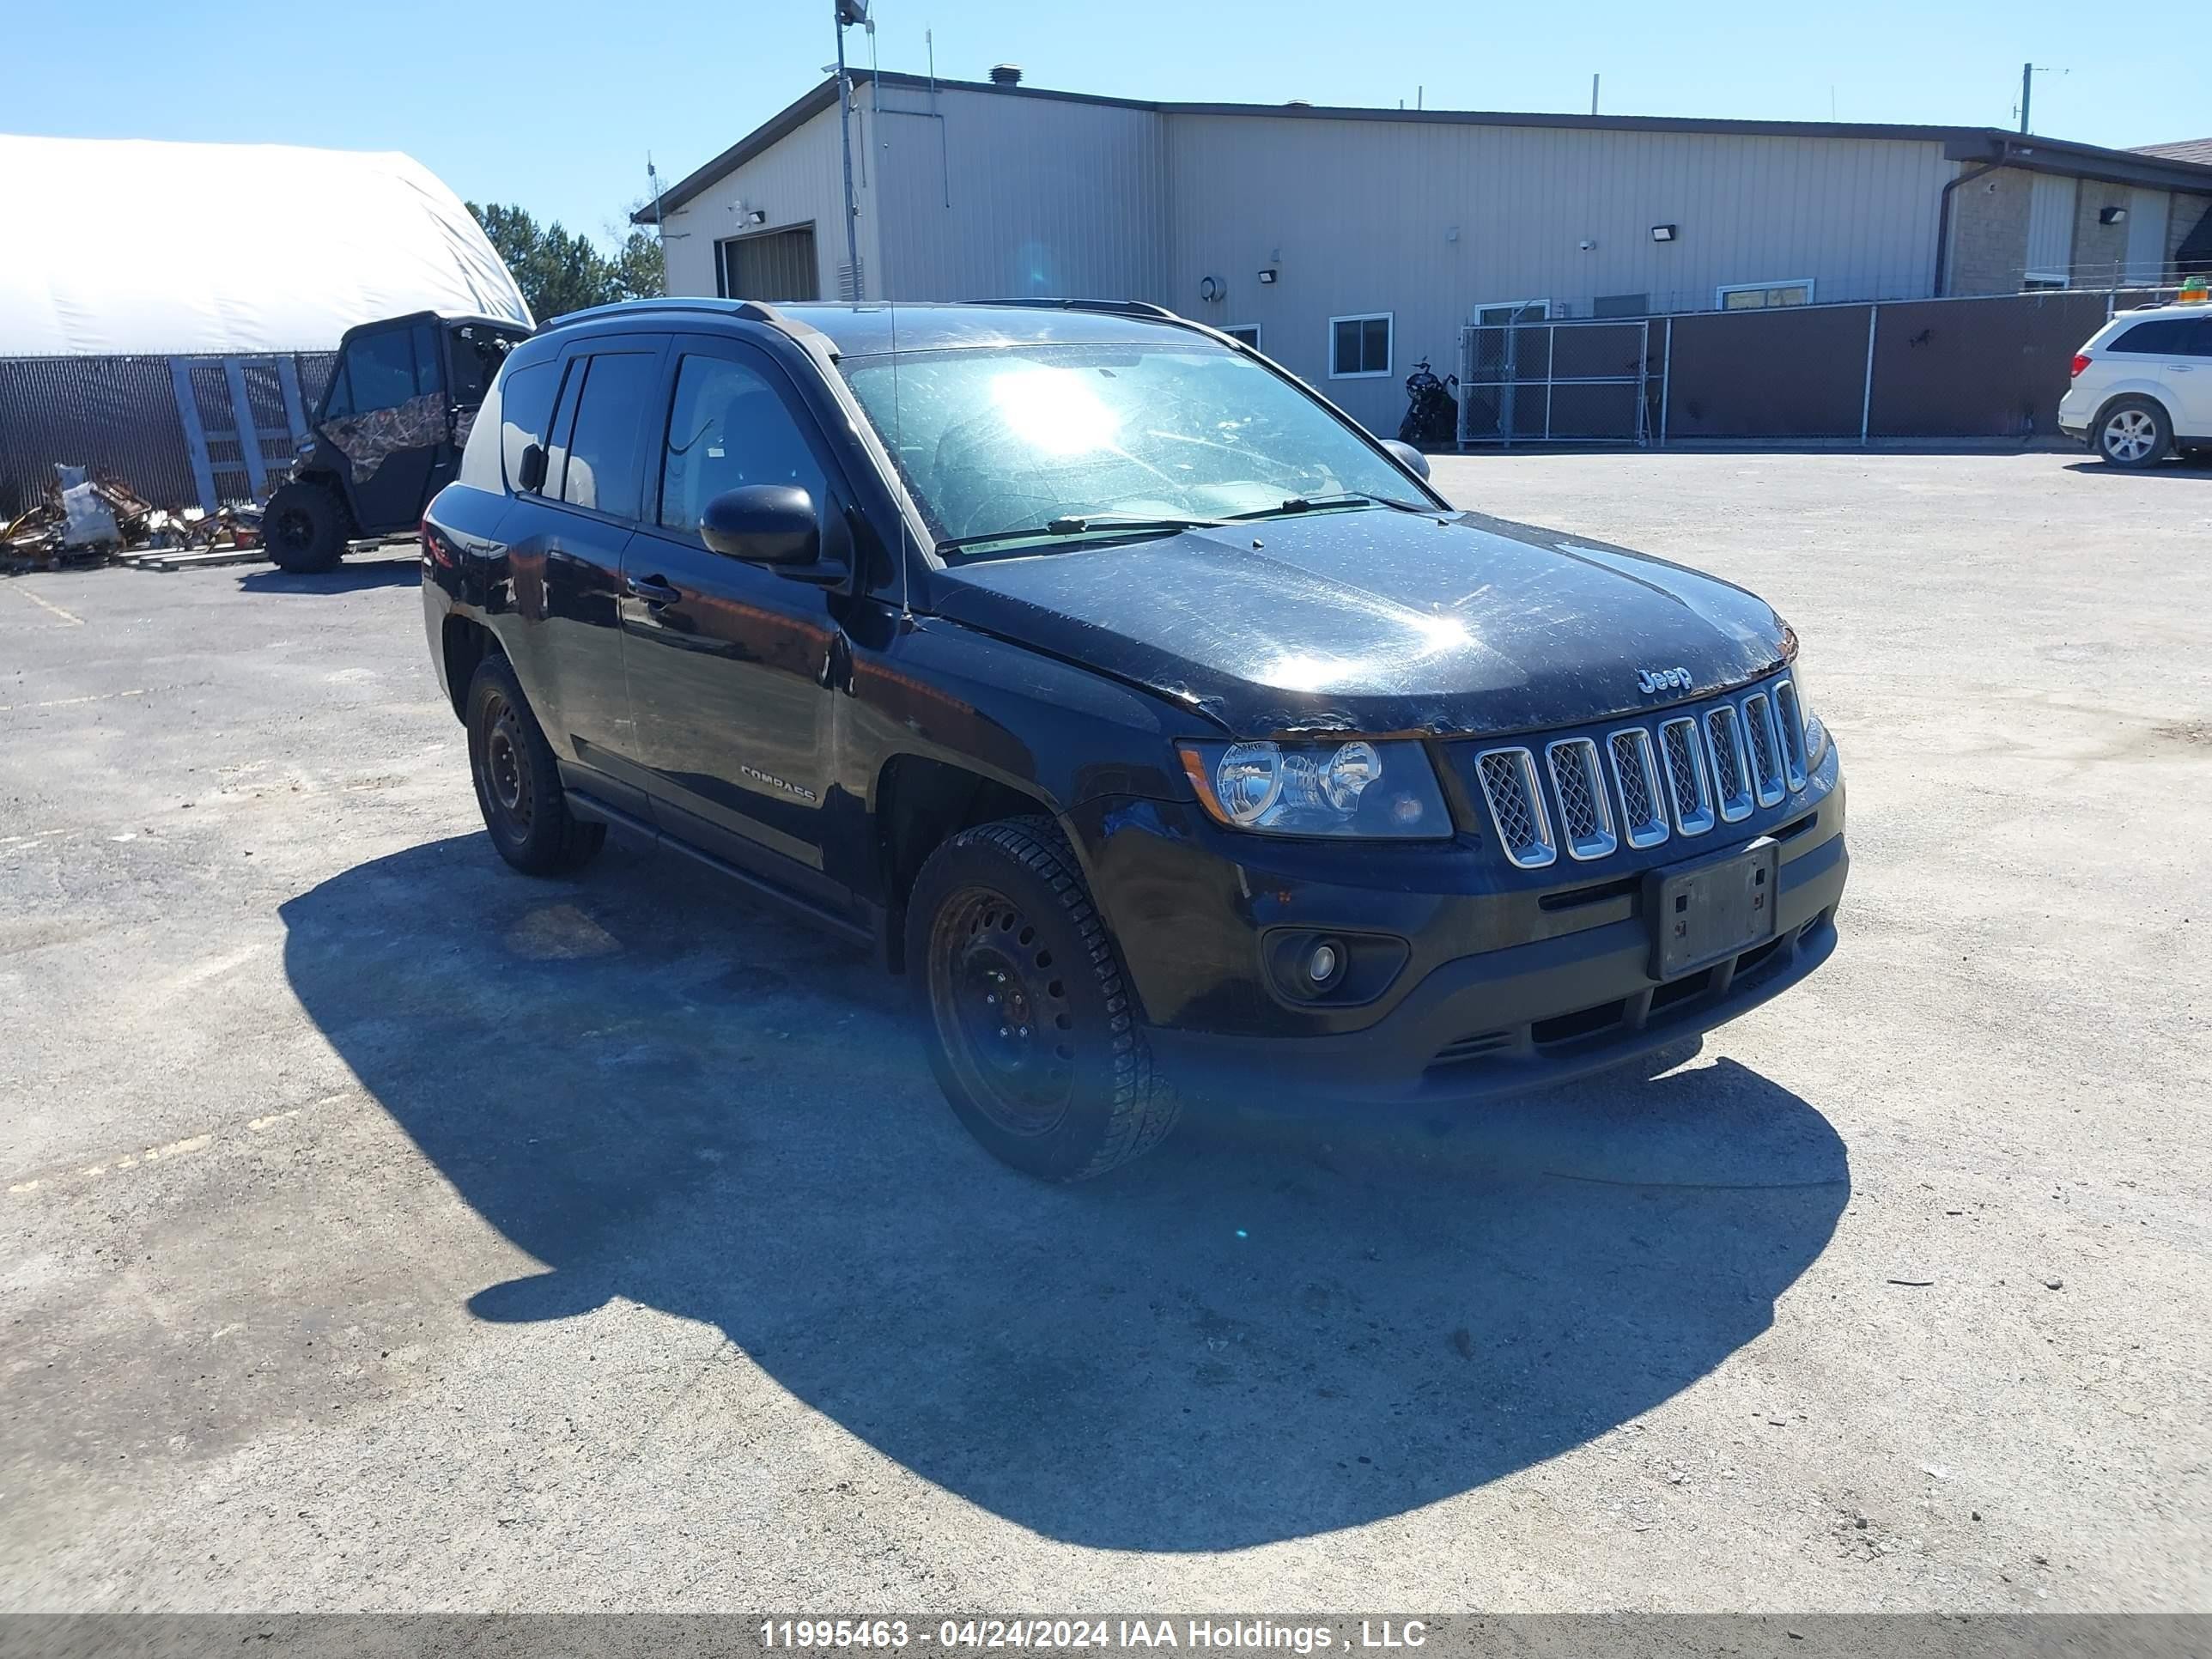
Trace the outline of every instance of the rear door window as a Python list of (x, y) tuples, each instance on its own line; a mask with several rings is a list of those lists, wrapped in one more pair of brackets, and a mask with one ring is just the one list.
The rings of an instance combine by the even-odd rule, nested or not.
[(659, 358), (654, 352), (610, 352), (595, 354), (578, 368), (586, 368), (562, 476), (561, 498), (570, 504), (628, 519), (638, 518), (641, 492), (641, 453), (647, 413), (657, 383)]
[(2140, 322), (2120, 335), (2111, 346), (2111, 350), (2139, 355), (2182, 355), (2189, 352), (2193, 324), (2191, 320), (2169, 319)]
[(559, 361), (549, 358), (511, 371), (499, 385), (499, 417), (504, 477), (508, 488), (517, 488), (524, 449), (532, 445), (545, 446), (558, 381)]

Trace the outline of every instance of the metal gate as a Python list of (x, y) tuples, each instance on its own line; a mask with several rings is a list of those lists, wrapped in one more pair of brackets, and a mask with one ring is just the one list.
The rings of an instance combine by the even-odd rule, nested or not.
[(1461, 446), (1568, 441), (1647, 444), (1650, 441), (1650, 337), (1649, 319), (1630, 321), (1469, 325), (1462, 329), (1459, 439)]
[(264, 498), (271, 475), (288, 466), (306, 434), (308, 409), (293, 356), (171, 359), (174, 391), (201, 507), (211, 512), (223, 501)]

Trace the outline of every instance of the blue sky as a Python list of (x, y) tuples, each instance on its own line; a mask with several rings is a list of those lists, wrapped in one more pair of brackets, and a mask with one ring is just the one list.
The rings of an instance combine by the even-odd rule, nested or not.
[[(2036, 77), (2033, 106), (2038, 131), (2114, 147), (2212, 136), (2212, 58), (2179, 50), (2193, 8), (2179, 0), (2154, 35), (2076, 0), (2019, 0), (2008, 4), (1696, 7), (1591, 0), (1545, 6), (1156, 0), (878, 0), (877, 52), (884, 69), (923, 69), (925, 29), (933, 30), (939, 74), (980, 80), (996, 60), (1022, 63), (1032, 84), (1138, 97), (1411, 106), (1420, 86), (1431, 107), (1552, 111), (1586, 109), (1595, 70), (1605, 112), (2011, 125), (2023, 60), (2069, 70)], [(0, 55), (15, 62), (0, 127), (19, 132), (313, 144), (410, 151), (466, 198), (506, 200), (597, 234), (645, 192), (647, 150), (672, 182), (811, 85), (834, 52), (830, 0), (733, 0), (719, 6), (400, 0), (375, 9), (244, 0), (218, 7), (166, 0), (102, 0), (96, 5), (20, 10)], [(273, 204), (240, 203), (235, 245), (274, 232)], [(38, 64), (99, 64), (95, 76), (39, 72)], [(865, 64), (869, 42), (855, 30), (848, 50)]]

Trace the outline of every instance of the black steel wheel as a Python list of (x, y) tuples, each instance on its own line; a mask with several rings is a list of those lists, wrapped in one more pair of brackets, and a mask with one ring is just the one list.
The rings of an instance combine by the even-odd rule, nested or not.
[(345, 552), (350, 524), (344, 504), (323, 484), (296, 479), (281, 485), (270, 496), (262, 516), (262, 544), (272, 560), (287, 573), (316, 574), (333, 568)]
[(986, 1149), (1014, 1168), (1047, 1180), (1066, 1182), (1094, 1177), (1147, 1151), (1168, 1133), (1178, 1114), (1175, 1092), (1157, 1079), (1123, 968), (1064, 836), (1049, 818), (1005, 820), (963, 831), (936, 849), (917, 878), (908, 901), (905, 956), (933, 1070), (954, 1112)]
[(495, 655), (485, 658), (471, 682), (466, 705), (470, 757), (480, 809), (494, 845), (508, 863), (529, 874), (544, 875), (567, 872), (586, 862), (604, 844), (605, 825), (578, 820), (568, 811), (555, 758), (506, 659)]
[(928, 960), (932, 1006), (950, 1014), (944, 1024), (948, 1057), (978, 1108), (1009, 1134), (1048, 1134), (1064, 1117), (1072, 1097), (1074, 1077), (1073, 1014), (1052, 952), (1021, 907), (992, 887), (969, 887), (952, 896), (937, 914)]

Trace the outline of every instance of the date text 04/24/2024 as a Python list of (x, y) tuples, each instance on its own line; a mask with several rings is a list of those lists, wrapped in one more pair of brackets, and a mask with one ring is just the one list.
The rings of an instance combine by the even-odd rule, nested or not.
[(1416, 1649), (1426, 1644), (1427, 1627), (1421, 1620), (1364, 1620), (1341, 1622), (1279, 1622), (1261, 1619), (1216, 1620), (1019, 1618), (929, 1620), (864, 1618), (767, 1620), (759, 1627), (763, 1650), (819, 1651), (923, 1645), (974, 1650), (1197, 1650), (1202, 1651), (1276, 1650), (1306, 1655), (1318, 1650)]

